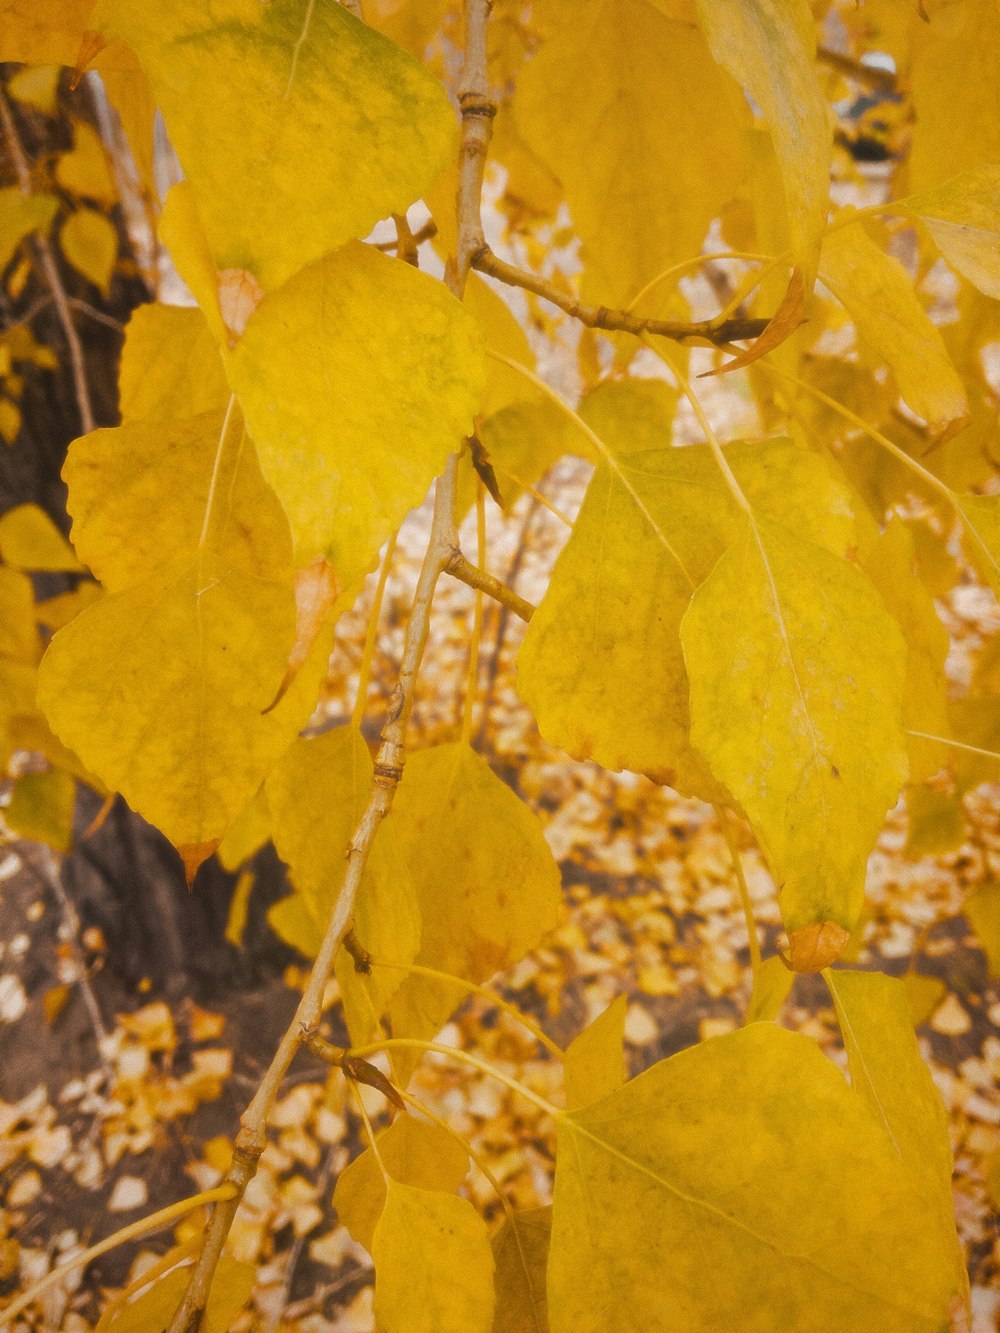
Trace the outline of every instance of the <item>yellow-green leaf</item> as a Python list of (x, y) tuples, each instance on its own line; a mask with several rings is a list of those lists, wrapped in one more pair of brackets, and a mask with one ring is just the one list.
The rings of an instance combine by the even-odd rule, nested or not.
[(454, 1194), (459, 1190), (469, 1170), (469, 1156), (458, 1140), (438, 1125), (403, 1114), (375, 1139), (381, 1164), (369, 1146), (339, 1176), (333, 1200), (340, 1219), (358, 1242), (371, 1252), (375, 1230), (384, 1208), (387, 1195), (385, 1172), (398, 1183), (426, 1190)]
[[(366, 742), (355, 727), (339, 727), (313, 739), (298, 739), (286, 752), (268, 777), (265, 788), (272, 837), (279, 855), (287, 863), (300, 903), (291, 919), (295, 932), (290, 941), (310, 955), (315, 954), (344, 879), (346, 848), (369, 799), (374, 769)], [(369, 856), (356, 903), (352, 927), (359, 942), (376, 960), (406, 965), (413, 961), (420, 941), (420, 913), (407, 865), (389, 839), (379, 834)], [(335, 965), (351, 1040), (357, 1045), (367, 1040), (405, 974), (394, 968), (375, 966), (369, 976), (358, 973), (350, 956), (341, 949)], [(281, 925), (289, 920), (286, 900), (272, 909), (271, 922), (288, 938)], [(312, 926), (304, 938), (301, 906)]]
[(954, 427), (969, 417), (969, 404), (962, 382), (949, 357), (941, 333), (925, 311), (914, 290), (912, 280), (900, 262), (880, 248), (858, 224), (837, 230), (823, 242), (819, 276), (850, 314), (861, 340), (893, 370), (901, 395), (908, 406), (936, 432)]
[[(454, 743), (418, 752), (408, 759), (386, 831), (412, 874), (421, 912), (422, 934), (417, 963), (479, 983), (517, 961), (556, 924), (561, 895), (559, 872), (535, 815), (467, 744)], [(416, 975), (404, 981), (389, 1007), (394, 1035), (426, 1038), (437, 1031), (466, 993), (459, 987)]]
[(763, 961), (754, 982), (745, 1022), (773, 1021), (777, 1019), (794, 984), (795, 974), (776, 954)]
[(789, 931), (823, 921), (851, 929), (862, 907), (867, 856), (907, 773), (901, 713), (906, 661), (903, 637), (869, 580), (852, 564), (770, 522), (744, 518), (741, 533), (695, 595), (679, 630), (691, 685), (692, 740), (747, 813), (776, 873), (784, 920)]
[(35, 608), (33, 587), (31, 581), (25, 574), (13, 569), (0, 567), (0, 659), (5, 658), (32, 665), (37, 663), (40, 652), (40, 643), (35, 622)]
[[(101, 1320), (100, 1333), (150, 1333), (154, 1329), (166, 1328), (182, 1299), (193, 1271), (189, 1264), (171, 1269), (142, 1292), (107, 1323)], [(203, 1333), (227, 1333), (237, 1315), (250, 1300), (254, 1282), (254, 1267), (224, 1254), (220, 1259), (211, 1287), (201, 1326)]]
[[(726, 794), (690, 741), (688, 689), (678, 630), (691, 596), (738, 532), (738, 512), (706, 445), (677, 449), (650, 447), (598, 466), (570, 538), (557, 563), (547, 591), (530, 624), (518, 661), (517, 691), (532, 710), (544, 737), (579, 759), (592, 758), (611, 770), (630, 769), (708, 800), (726, 799)], [(757, 509), (842, 553), (856, 541), (849, 497), (819, 457), (782, 440), (727, 445), (726, 457)], [(656, 436), (633, 398), (634, 413), (620, 422), (620, 433), (652, 446)]]
[(63, 255), (81, 274), (107, 297), (118, 256), (118, 234), (113, 224), (102, 214), (92, 209), (82, 208), (72, 213), (60, 229), (59, 240)]
[(242, 405), (265, 472), (287, 511), (301, 559), (326, 554), (346, 587), (371, 566), (381, 546), (409, 510), (422, 501), (431, 482), (470, 432), (483, 374), (479, 334), (472, 319), (439, 282), (366, 246), (355, 243), (304, 270), (261, 303), (227, 361), (228, 374)]
[(35, 504), (22, 504), (10, 509), (0, 517), (0, 556), (6, 565), (22, 570), (35, 571), (80, 573), (82, 568), (70, 545), (45, 511)]
[(644, 0), (571, 0), (561, 6), (561, 25), (522, 73), (515, 95), (515, 114), (523, 139), (563, 183), (573, 222), (586, 251), (586, 291), (593, 299), (621, 306), (668, 265), (698, 252), (709, 224), (735, 192), (745, 168), (743, 132), (750, 122), (746, 101), (714, 63), (701, 33), (689, 23), (673, 22)]
[(985, 165), (955, 177), (939, 187), (909, 197), (899, 205), (923, 221), (949, 264), (987, 295), (1000, 299), (1000, 165)]
[(549, 1270), (549, 1319), (552, 1333), (716, 1333), (720, 1330), (868, 1333), (941, 1333), (955, 1284), (951, 1258), (954, 1229), (928, 1210), (884, 1128), (812, 1041), (772, 1024), (755, 1024), (662, 1061), (603, 1101), (565, 1115), (560, 1121)]
[(967, 545), (972, 558), (996, 594), (1000, 597), (1000, 497), (993, 495), (960, 495), (955, 497), (955, 502), (965, 520)]
[[(125, 39), (137, 52), (155, 93), (186, 176), (194, 191), (217, 269), (249, 269), (267, 290), (352, 237), (364, 236), (379, 218), (403, 210), (421, 194), (451, 153), (456, 123), (443, 88), (411, 57), (336, 4), (278, 0), (263, 7), (240, 0), (219, 0), (208, 9), (198, 0), (182, 0), (154, 13), (142, 0), (115, 0), (99, 5), (93, 21)], [(304, 171), (308, 180), (308, 199), (303, 198)]]
[[(906, 799), (909, 828), (905, 851), (908, 856), (915, 859), (927, 856), (938, 856), (958, 849), (965, 840), (965, 823), (962, 797), (960, 791), (943, 791), (933, 787), (920, 785), (907, 789)], [(938, 767), (942, 767), (949, 757), (949, 747), (935, 746), (927, 742), (927, 754), (937, 751)], [(943, 734), (949, 735), (950, 725)]]
[(948, 1249), (954, 1268), (956, 1287), (961, 1288), (965, 1280), (964, 1262), (955, 1232), (951, 1184), (953, 1165), (945, 1107), (918, 1049), (905, 982), (878, 972), (832, 970), (826, 974), (847, 1052), (852, 1086), (885, 1130), (895, 1150), (926, 1199), (925, 1217), (930, 1228), (951, 1239)]
[(906, 989), (908, 1003), (914, 1027), (927, 1023), (948, 993), (948, 987), (941, 978), (908, 971), (902, 979)]
[(55, 196), (47, 194), (26, 194), (16, 187), (0, 188), (0, 271), (6, 269), (21, 242), (35, 231), (46, 232), (58, 210), (59, 202)]
[(216, 852), (221, 865), (228, 871), (235, 872), (270, 840), (271, 834), (270, 813), (262, 790), (257, 793), (225, 835)]
[(48, 64), (73, 65), (77, 60), (92, 0), (48, 0), (42, 5), (36, 0), (0, 0), (0, 58), (6, 61), (15, 61), (41, 65)]
[(507, 1216), (493, 1238), (492, 1245), (496, 1268), (494, 1281), (496, 1300), (493, 1333), (549, 1333), (546, 1303), (546, 1274), (551, 1228), (552, 1208), (548, 1207), (519, 1210)]
[(494, 1307), (493, 1258), (485, 1223), (467, 1199), (388, 1181), (386, 1205), (374, 1233), (372, 1251), (376, 1270), (374, 1311), (379, 1333), (491, 1333)]
[(216, 341), (203, 314), (197, 308), (151, 303), (136, 308), (127, 323), (119, 373), (119, 406), (122, 420), (178, 420), (195, 417), (209, 411), (224, 411), (230, 395)]
[(62, 473), (69, 487), (68, 508), (73, 519), (72, 538), (79, 555), (111, 592), (119, 591), (199, 545), (207, 511), (211, 525), (205, 535), (207, 546), (235, 568), (265, 579), (291, 579), (291, 548), (287, 521), (272, 491), (262, 477), (255, 452), (238, 419), (228, 421), (223, 412), (208, 412), (192, 419), (171, 422), (133, 421), (119, 427), (97, 430), (72, 442)]
[(620, 994), (599, 1016), (574, 1038), (565, 1052), (564, 1068), (566, 1100), (569, 1107), (577, 1107), (597, 1100), (621, 1087), (625, 1081), (624, 1030), (627, 1002), (626, 996)]
[(288, 699), (273, 713), (262, 716), (283, 675), (294, 633), (295, 611), (291, 583), (265, 580), (203, 551), (164, 566), (143, 581), (112, 593), (86, 610), (55, 636), (40, 667), (38, 701), (54, 731), (107, 784), (178, 846), (204, 847), (206, 856), (250, 800), (264, 776), (310, 711), (313, 700)]
[(44, 843), (58, 851), (67, 852), (72, 844), (72, 824), (75, 801), (76, 783), (71, 774), (58, 770), (25, 774), (16, 779), (10, 801), (3, 812), (5, 823), (20, 837)]
[(989, 883), (973, 890), (966, 899), (965, 910), (987, 957), (990, 977), (995, 979), (1000, 977), (1000, 885)]

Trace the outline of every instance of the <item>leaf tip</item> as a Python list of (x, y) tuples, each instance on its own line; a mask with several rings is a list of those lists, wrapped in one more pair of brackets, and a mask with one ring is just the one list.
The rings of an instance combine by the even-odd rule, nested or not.
[(219, 844), (219, 838), (201, 843), (178, 845), (177, 850), (183, 863), (187, 886), (191, 888), (197, 871), (201, 864), (215, 851)]

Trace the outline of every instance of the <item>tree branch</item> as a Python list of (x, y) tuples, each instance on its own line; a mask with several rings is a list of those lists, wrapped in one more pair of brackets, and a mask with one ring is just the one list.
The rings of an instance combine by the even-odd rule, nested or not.
[(507, 285), (521, 288), (542, 297), (588, 327), (610, 331), (621, 331), (636, 335), (651, 334), (682, 342), (692, 339), (699, 339), (718, 345), (759, 336), (770, 321), (766, 318), (736, 318), (689, 322), (672, 321), (642, 318), (628, 311), (589, 306), (563, 292), (548, 280), (520, 269), (498, 258), (484, 241), (472, 255), (472, 267)]
[[(216, 1206), (207, 1229), (204, 1246), (183, 1299), (170, 1324), (168, 1333), (195, 1333), (199, 1329), (216, 1267), (237, 1210), (266, 1145), (266, 1124), (283, 1079), (297, 1051), (314, 1037), (322, 1014), (324, 994), (338, 950), (351, 925), (358, 888), (377, 831), (390, 809), (405, 761), (405, 735), (414, 700), (416, 679), (428, 635), (435, 586), (457, 546), (454, 512), (458, 455), (452, 455), (436, 486), (432, 527), (408, 622), (399, 677), (391, 697), (374, 766), (374, 781), (368, 804), (348, 846), (346, 875), (298, 1009), (242, 1119), (226, 1184), (233, 1186), (233, 1197)], [(459, 299), (463, 294), (473, 252), (482, 244), (480, 201), (484, 168), (495, 107), (489, 97), (486, 56), (486, 24), (492, 0), (466, 0), (465, 58), (460, 93), (462, 112), (458, 201), (458, 253), (446, 272), (447, 285)]]
[[(33, 239), (42, 274), (51, 294), (68, 347), (76, 399), (83, 433), (92, 432), (95, 424), (82, 346), (73, 321), (69, 298), (64, 287), (52, 246), (46, 236), (38, 234)], [(32, 193), (31, 173), (6, 94), (0, 92), (0, 116), (10, 149), (11, 157), (22, 193), (28, 195)]]
[(482, 592), (510, 610), (525, 622), (529, 621), (536, 608), (533, 604), (524, 599), (494, 576), (481, 570), (456, 549), (452, 553), (445, 567), (447, 573), (469, 586)]

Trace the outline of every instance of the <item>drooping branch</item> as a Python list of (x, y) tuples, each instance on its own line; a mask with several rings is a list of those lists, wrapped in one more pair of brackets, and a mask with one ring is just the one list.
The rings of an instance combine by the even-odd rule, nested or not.
[[(300, 1049), (314, 1039), (322, 1014), (324, 996), (338, 950), (351, 926), (358, 889), (378, 829), (390, 809), (404, 766), (406, 730), (414, 702), (416, 680), (428, 636), (434, 589), (457, 545), (454, 516), (457, 459), (454, 454), (436, 485), (432, 527), (409, 618), (399, 674), (389, 705), (374, 766), (374, 781), (369, 801), (348, 846), (344, 883), (334, 905), (316, 960), (294, 1017), (281, 1040), (270, 1065), (242, 1118), (225, 1184), (233, 1186), (233, 1196), (217, 1206), (208, 1225), (205, 1242), (184, 1297), (169, 1326), (168, 1333), (198, 1333), (215, 1271), (237, 1210), (266, 1145), (266, 1124), (287, 1070)], [(480, 201), (486, 155), (495, 107), (489, 96), (486, 56), (486, 24), (492, 0), (466, 0), (465, 58), (459, 98), (462, 109), (458, 202), (458, 252), (445, 277), (449, 287), (459, 299), (463, 294), (472, 254), (482, 241)]]
[(660, 336), (682, 342), (699, 339), (718, 345), (759, 336), (770, 321), (766, 318), (740, 318), (687, 322), (644, 318), (626, 310), (613, 310), (603, 306), (590, 306), (565, 293), (549, 280), (520, 269), (497, 257), (484, 242), (472, 256), (472, 267), (507, 285), (527, 290), (543, 298), (586, 326), (594, 329)]
[(523, 598), (494, 576), (480, 569), (466, 558), (457, 548), (452, 553), (445, 567), (447, 573), (474, 589), (478, 590), (509, 609), (525, 622), (530, 621), (535, 609), (534, 605)]

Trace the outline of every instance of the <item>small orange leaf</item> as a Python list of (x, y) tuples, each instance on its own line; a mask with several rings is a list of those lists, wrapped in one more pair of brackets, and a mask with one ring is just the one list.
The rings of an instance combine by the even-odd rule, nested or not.
[(326, 621), (340, 591), (339, 583), (334, 570), (324, 557), (317, 557), (295, 574), (296, 626), (295, 638), (289, 658), (287, 670), (274, 699), (262, 713), (269, 713), (279, 704), (301, 669)]
[(836, 922), (825, 921), (812, 923), (790, 932), (788, 951), (781, 954), (784, 962), (792, 971), (803, 973), (819, 972), (836, 961), (850, 938), (850, 932)]
[(231, 268), (218, 273), (218, 301), (223, 320), (231, 335), (230, 343), (231, 347), (245, 330), (250, 317), (264, 297), (264, 291), (254, 276), (248, 270)]
[(219, 844), (219, 838), (207, 842), (181, 845), (177, 849), (184, 865), (186, 881), (189, 889), (192, 885), (197, 871), (200, 866), (215, 850)]
[(804, 278), (800, 269), (794, 269), (786, 292), (778, 309), (759, 338), (748, 348), (716, 370), (704, 373), (700, 378), (723, 374), (745, 367), (776, 348), (788, 338), (804, 322), (806, 291)]

